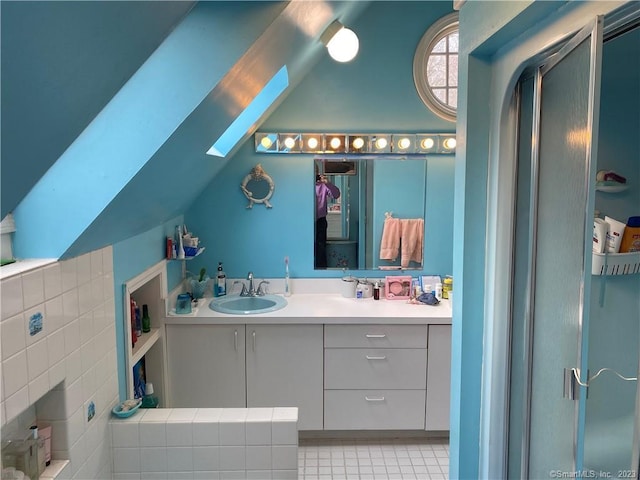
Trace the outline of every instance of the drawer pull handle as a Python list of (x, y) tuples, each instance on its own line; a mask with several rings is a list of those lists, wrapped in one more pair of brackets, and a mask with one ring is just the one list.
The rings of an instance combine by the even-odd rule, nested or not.
[(366, 338), (386, 338), (386, 334), (365, 334)]
[(381, 402), (385, 400), (385, 398), (384, 396), (380, 397), (371, 397), (365, 396), (365, 400), (369, 402)]
[(385, 360), (386, 358), (386, 356), (374, 356), (366, 355), (366, 359), (369, 360)]

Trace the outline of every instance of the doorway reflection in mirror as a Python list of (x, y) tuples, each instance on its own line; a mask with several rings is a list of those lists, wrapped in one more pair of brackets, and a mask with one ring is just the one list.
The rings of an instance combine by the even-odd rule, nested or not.
[(327, 268), (327, 232), (328, 228), (327, 215), (330, 201), (339, 199), (340, 195), (340, 190), (330, 182), (326, 175), (318, 173), (318, 170), (316, 166), (315, 197), (315, 202), (316, 206), (315, 213), (315, 229), (314, 260), (315, 268)]

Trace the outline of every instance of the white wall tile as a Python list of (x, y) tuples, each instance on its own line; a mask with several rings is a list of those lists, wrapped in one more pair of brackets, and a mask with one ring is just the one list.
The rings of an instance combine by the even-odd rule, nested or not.
[(246, 432), (245, 427), (246, 409), (243, 416), (239, 416), (236, 411), (237, 409), (225, 409), (222, 413), (219, 424), (220, 445), (246, 445)]
[(63, 293), (62, 297), (63, 301), (63, 305), (64, 323), (67, 324), (75, 320), (79, 317), (79, 309), (78, 290), (79, 289), (75, 288), (70, 290)]
[(286, 420), (279, 421), (274, 419), (272, 426), (272, 444), (277, 445), (297, 445), (298, 437), (297, 426), (297, 422)]
[(172, 409), (146, 409), (143, 416), (141, 419), (141, 423), (153, 422), (157, 422), (166, 423), (167, 420), (170, 414)]
[(166, 472), (168, 467), (167, 458), (167, 447), (143, 447), (140, 449), (141, 465), (141, 472)]
[(141, 475), (141, 480), (174, 480), (170, 478), (169, 477), (167, 472), (142, 472)]
[(77, 268), (76, 266), (77, 262), (76, 258), (72, 258), (60, 262), (62, 282), (62, 286), (63, 292), (66, 292), (77, 287), (78, 283), (77, 278)]
[(166, 428), (165, 423), (159, 422), (139, 422), (139, 429), (140, 447), (163, 447), (167, 445), (166, 432)]
[[(78, 348), (70, 353), (67, 353), (65, 360), (66, 376), (66, 380), (68, 384), (74, 382), (80, 378), (82, 374), (81, 352)], [(67, 343), (66, 334), (65, 337), (65, 350), (68, 350)]]
[(20, 275), (8, 278), (2, 280), (0, 286), (0, 304), (1, 318), (3, 319), (15, 316), (24, 310), (23, 301), (22, 280)]
[(114, 448), (112, 453), (113, 457), (113, 463), (114, 467), (113, 470), (114, 474), (125, 473), (135, 473), (141, 471), (141, 462), (140, 449), (131, 447), (123, 448), (118, 448)]
[(193, 444), (199, 446), (217, 446), (220, 444), (219, 435), (219, 424), (216, 422), (207, 423), (194, 421), (192, 425), (193, 431)]
[(176, 472), (171, 471), (167, 473), (167, 477), (172, 480), (193, 480), (194, 476), (192, 471), (188, 471)]
[(86, 460), (89, 452), (86, 452), (85, 444), (81, 439), (71, 446), (69, 453), (69, 455), (71, 462), (71, 474), (72, 478), (73, 478)]
[(5, 426), (7, 422), (6, 414), (5, 403), (3, 400), (1, 403), (0, 401), (0, 426)]
[(238, 471), (221, 471), (220, 474), (220, 479), (223, 480), (246, 480), (246, 471), (242, 470)]
[(48, 371), (46, 371), (35, 379), (29, 382), (29, 404), (33, 404), (45, 395), (49, 391), (50, 385), (49, 378), (49, 374)]
[(28, 272), (22, 274), (23, 301), (25, 310), (26, 309), (33, 307), (44, 302), (45, 298), (44, 289), (44, 277), (42, 269), (35, 269), (35, 270)]
[(79, 316), (78, 322), (80, 333), (80, 339), (81, 345), (83, 345), (94, 337), (94, 324), (93, 313), (90, 311)]
[(47, 324), (47, 330), (50, 333), (58, 330), (65, 326), (65, 319), (63, 309), (63, 301), (62, 296), (57, 296), (46, 301), (45, 304), (44, 313)]
[(270, 445), (272, 440), (271, 421), (249, 421), (249, 419), (245, 425), (246, 431), (246, 445)]
[(194, 471), (194, 480), (218, 480), (220, 479), (219, 474), (219, 472), (215, 471)]
[(76, 268), (77, 272), (78, 288), (90, 282), (91, 278), (91, 253), (87, 253), (80, 256), (76, 258)]
[(25, 324), (23, 313), (21, 313), (8, 319), (3, 319), (0, 328), (1, 335), (0, 336), (2, 352), (2, 359), (4, 360), (14, 355), (20, 351), (26, 349), (26, 335), (24, 326)]
[(15, 418), (27, 408), (29, 404), (28, 393), (28, 387), (26, 386), (10, 396), (7, 396), (5, 400), (5, 404), (7, 423)]
[(46, 338), (48, 353), (48, 364), (51, 366), (63, 360), (65, 356), (65, 352), (64, 331), (60, 329), (54, 332), (49, 334)]
[(30, 382), (45, 372), (49, 366), (49, 362), (47, 342), (45, 336), (41, 340), (27, 347), (28, 378)]
[(273, 473), (269, 470), (247, 470), (246, 475), (246, 479), (249, 480), (270, 480), (273, 478), (271, 474)]
[(245, 460), (246, 450), (245, 446), (219, 446), (220, 460), (220, 467), (221, 471), (240, 470), (245, 470)]
[(50, 365), (48, 372), (49, 376), (49, 384), (51, 389), (55, 388), (65, 379), (66, 373), (66, 364), (64, 359), (54, 365)]
[[(62, 421), (68, 418), (66, 411), (66, 403), (65, 396), (66, 394), (64, 390), (52, 390), (39, 401), (37, 405), (38, 416), (44, 420), (52, 422), (55, 421)], [(54, 433), (55, 436), (58, 433)]]
[(45, 301), (60, 295), (62, 292), (62, 277), (60, 263), (56, 262), (54, 264), (44, 267), (43, 272)]
[(67, 418), (74, 414), (77, 410), (83, 406), (84, 402), (82, 387), (82, 383), (80, 379), (79, 379), (74, 382), (66, 385), (67, 388), (63, 391), (65, 397), (65, 410)]
[(65, 346), (65, 352), (67, 356), (79, 350), (81, 346), (80, 333), (79, 321), (76, 319), (67, 324), (64, 328)]
[(102, 303), (105, 299), (104, 284), (103, 278), (102, 276), (92, 279), (91, 283), (92, 301), (92, 306), (98, 305)]
[[(22, 350), (17, 354), (2, 362), (2, 375), (4, 387), (4, 398), (7, 399), (21, 389), (27, 386), (28, 382), (28, 378), (27, 355), (26, 350)], [(28, 406), (28, 403), (24, 407)]]
[(192, 446), (193, 444), (192, 423), (182, 423), (168, 422), (166, 425), (167, 446), (183, 447)]
[(270, 445), (266, 446), (246, 446), (246, 470), (270, 470), (272, 466), (272, 462), (271, 458), (272, 454)]
[[(280, 480), (298, 480), (298, 470), (297, 469), (293, 470), (272, 470), (272, 478)], [(367, 478), (366, 476), (362, 478)]]
[(287, 445), (272, 445), (272, 467), (274, 470), (279, 469), (283, 470), (292, 469), (297, 469), (298, 465), (298, 450), (297, 446)]
[(213, 471), (219, 469), (219, 447), (210, 446), (208, 447), (193, 447), (193, 460), (194, 470), (199, 471)]
[(140, 447), (139, 432), (139, 422), (113, 421), (110, 424), (112, 435), (112, 445), (120, 447)]
[(113, 476), (113, 480), (141, 480), (141, 474), (139, 473), (114, 473)]
[(79, 314), (83, 315), (90, 311), (94, 304), (93, 301), (93, 296), (92, 289), (90, 281), (87, 283), (85, 283), (78, 286), (78, 300)]
[(81, 437), (85, 433), (84, 414), (82, 406), (81, 406), (68, 418), (67, 423), (68, 440), (68, 444), (72, 445), (76, 443)]
[(167, 457), (168, 468), (174, 471), (192, 471), (194, 466), (193, 459), (193, 452), (191, 447), (167, 447)]
[(82, 391), (83, 399), (85, 402), (90, 399), (95, 395), (97, 388), (95, 373), (95, 368), (93, 367), (83, 374), (81, 378), (82, 386)]
[(113, 272), (113, 249), (110, 244), (102, 249), (103, 261), (103, 271), (105, 274), (108, 273)]
[(91, 279), (95, 279), (103, 274), (103, 254), (102, 249), (98, 250), (95, 250), (90, 253), (90, 273)]
[(167, 420), (168, 423), (187, 423), (189, 424), (193, 421), (198, 410), (197, 408), (180, 408), (176, 409), (172, 409), (172, 410)]

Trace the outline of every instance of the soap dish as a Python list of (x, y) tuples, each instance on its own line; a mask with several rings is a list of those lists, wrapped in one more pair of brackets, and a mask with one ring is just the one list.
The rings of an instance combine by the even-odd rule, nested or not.
[[(126, 400), (112, 408), (112, 413), (119, 418), (127, 418), (131, 416), (140, 408), (142, 401), (141, 399), (136, 399), (134, 400)], [(123, 408), (127, 402), (132, 402), (135, 400), (136, 404), (127, 410), (123, 410)]]

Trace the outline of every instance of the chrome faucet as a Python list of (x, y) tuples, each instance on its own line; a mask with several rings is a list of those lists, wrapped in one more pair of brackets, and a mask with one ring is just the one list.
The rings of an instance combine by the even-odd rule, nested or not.
[(247, 280), (249, 281), (248, 288), (248, 296), (256, 296), (256, 293), (253, 282), (253, 274), (252, 272), (248, 272)]

